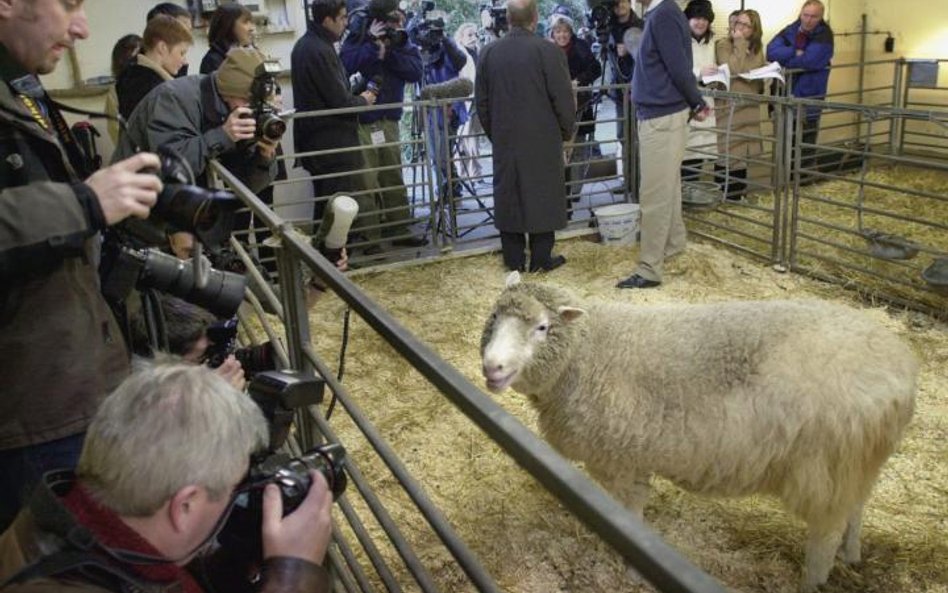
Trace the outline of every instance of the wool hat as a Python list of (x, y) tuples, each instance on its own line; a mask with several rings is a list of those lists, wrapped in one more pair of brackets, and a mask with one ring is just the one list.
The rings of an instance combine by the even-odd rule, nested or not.
[(684, 10), (684, 14), (688, 19), (697, 18), (705, 18), (709, 23), (713, 23), (715, 17), (711, 2), (708, 0), (690, 0)]
[(265, 61), (265, 54), (254, 48), (237, 47), (230, 50), (218, 70), (214, 73), (219, 94), (226, 97), (250, 98), (250, 91), (257, 67)]

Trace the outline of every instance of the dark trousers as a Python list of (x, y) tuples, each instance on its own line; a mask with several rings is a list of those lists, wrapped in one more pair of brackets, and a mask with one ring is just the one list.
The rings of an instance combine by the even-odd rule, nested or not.
[[(501, 232), (501, 245), (505, 266), (512, 271), (525, 271), (526, 257), (525, 259), (526, 235), (521, 233)], [(547, 265), (551, 258), (555, 235), (554, 232), (529, 233), (530, 257), (530, 271), (536, 271)]]
[(745, 196), (747, 189), (746, 181), (747, 175), (747, 169), (745, 168), (728, 170), (726, 175), (726, 170), (724, 166), (715, 164), (715, 179), (723, 191), (727, 181), (727, 194), (725, 198), (731, 200), (739, 200)]
[(681, 181), (699, 181), (702, 174), (702, 166), (704, 162), (704, 159), (687, 159), (682, 161), (681, 172)]
[(76, 467), (85, 435), (83, 433), (45, 443), (14, 449), (0, 450), (0, 532), (4, 531), (12, 522), (34, 487), (46, 472), (58, 469), (72, 469)]

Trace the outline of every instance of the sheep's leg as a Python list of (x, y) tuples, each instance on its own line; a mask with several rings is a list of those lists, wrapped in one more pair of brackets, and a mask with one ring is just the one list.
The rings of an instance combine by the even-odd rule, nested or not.
[(632, 475), (618, 476), (614, 481), (610, 489), (621, 502), (634, 514), (640, 519), (644, 519), (644, 507), (648, 500), (651, 489), (648, 476)]
[(804, 571), (800, 587), (801, 593), (812, 593), (821, 585), (826, 582), (834, 563), (836, 552), (839, 548), (846, 525), (845, 521), (831, 521), (818, 523), (810, 522)]
[(861, 548), (860, 544), (861, 526), (861, 522), (863, 510), (863, 505), (861, 502), (851, 514), (848, 520), (839, 554), (842, 560), (848, 564), (855, 564), (861, 562)]

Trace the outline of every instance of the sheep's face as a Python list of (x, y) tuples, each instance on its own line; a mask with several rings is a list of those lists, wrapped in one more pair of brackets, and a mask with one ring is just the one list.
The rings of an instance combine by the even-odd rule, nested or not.
[(489, 390), (496, 393), (510, 386), (522, 393), (534, 393), (545, 388), (547, 382), (556, 379), (569, 361), (566, 351), (569, 347), (570, 323), (584, 313), (581, 309), (549, 302), (551, 296), (563, 297), (554, 291), (535, 285), (520, 285), (518, 275), (514, 284), (508, 277), (508, 289), (501, 295), (485, 325), (481, 340), (482, 372)]

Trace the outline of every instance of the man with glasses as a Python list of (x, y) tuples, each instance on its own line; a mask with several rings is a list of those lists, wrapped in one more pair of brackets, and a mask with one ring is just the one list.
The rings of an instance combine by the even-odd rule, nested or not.
[[(12, 526), (0, 538), (0, 589), (17, 593), (49, 591), (173, 591), (199, 593), (202, 587), (184, 566), (208, 551), (236, 499), (238, 487), (247, 472), (250, 455), (268, 444), (268, 425), (254, 401), (205, 368), (180, 363), (148, 367), (125, 380), (103, 403), (90, 425), (77, 472), (50, 472)], [(274, 483), (266, 486), (262, 496), (262, 592), (322, 593), (330, 590), (329, 576), (322, 564), (330, 541), (332, 497), (322, 473), (310, 472), (312, 485), (299, 507), (284, 517), (280, 490)], [(228, 571), (239, 572), (242, 567), (228, 566)]]
[[(769, 61), (775, 61), (785, 68), (803, 71), (792, 73), (791, 96), (812, 99), (823, 99), (827, 92), (830, 72), (829, 68), (834, 52), (834, 36), (831, 28), (824, 20), (825, 8), (821, 0), (806, 0), (801, 9), (798, 19), (783, 29), (767, 46), (766, 54)], [(804, 120), (802, 126), (802, 143), (807, 144), (815, 144), (818, 136), (821, 111), (820, 106), (807, 106), (805, 110)], [(802, 148), (803, 168), (812, 166), (815, 149), (811, 147)]]
[[(347, 27), (347, 12), (345, 0), (312, 0), (306, 32), (295, 44), (291, 54), (291, 67), (294, 104), (297, 112), (359, 107), (375, 104), (376, 94), (368, 90), (358, 95), (352, 94), (344, 65), (337, 54), (333, 44), (340, 40)], [(329, 116), (298, 117), (293, 120), (295, 149), (298, 153), (359, 146), (357, 114), (345, 114)], [(364, 189), (360, 177), (348, 173), (363, 168), (363, 161), (360, 150), (327, 155), (305, 156), (298, 159), (301, 165), (313, 176), (337, 175), (313, 180), (314, 196), (330, 196), (338, 192), (351, 192)], [(327, 200), (318, 200), (315, 205), (314, 220), (322, 219)]]

